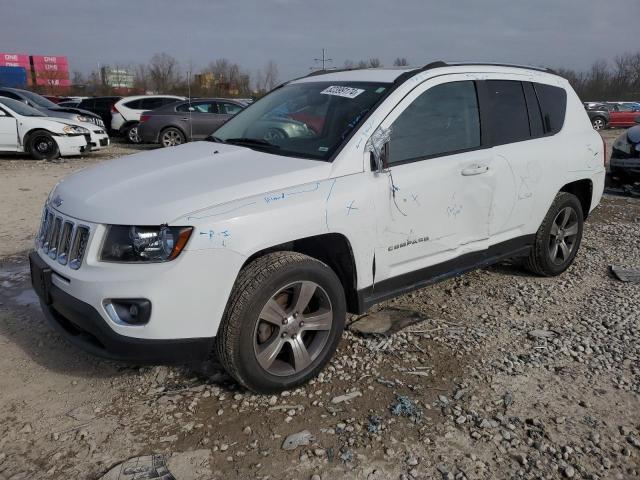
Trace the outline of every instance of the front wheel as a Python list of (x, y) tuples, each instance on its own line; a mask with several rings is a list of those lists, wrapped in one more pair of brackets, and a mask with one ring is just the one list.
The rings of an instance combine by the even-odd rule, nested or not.
[(573, 263), (582, 239), (584, 217), (581, 203), (575, 195), (565, 192), (560, 192), (556, 197), (536, 234), (532, 249), (526, 263), (527, 269), (536, 274), (543, 276), (555, 276), (561, 274)]
[(300, 385), (316, 375), (330, 359), (337, 346), (344, 328), (346, 306), (343, 288), (336, 274), (325, 264), (308, 256), (293, 252), (274, 252), (257, 259), (242, 269), (232, 292), (215, 341), (216, 354), (226, 371), (246, 388), (259, 393), (272, 393)]
[(52, 135), (46, 131), (35, 131), (29, 135), (29, 138), (27, 143), (28, 149), (32, 157), (37, 160), (44, 160), (42, 159), (50, 160), (58, 158), (60, 154), (58, 145)]

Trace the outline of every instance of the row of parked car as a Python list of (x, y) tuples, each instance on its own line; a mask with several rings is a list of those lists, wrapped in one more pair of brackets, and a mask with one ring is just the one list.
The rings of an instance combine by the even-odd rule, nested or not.
[(636, 125), (636, 120), (640, 114), (640, 102), (583, 102), (591, 121), (594, 129), (599, 130), (606, 128), (627, 128)]

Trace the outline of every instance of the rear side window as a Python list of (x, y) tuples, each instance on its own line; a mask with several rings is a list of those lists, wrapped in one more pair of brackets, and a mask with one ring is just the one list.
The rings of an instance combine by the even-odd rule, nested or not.
[(145, 110), (152, 110), (157, 108), (163, 105), (164, 103), (164, 99), (162, 98), (146, 98), (141, 100), (141, 106), (138, 108)]
[(135, 100), (124, 103), (124, 106), (131, 109), (142, 109), (141, 103), (142, 105), (142, 99), (138, 99), (136, 100)]
[(531, 135), (534, 138), (540, 137), (544, 135), (542, 116), (537, 98), (533, 86), (530, 82), (523, 82), (523, 89), (524, 89), (527, 106), (529, 116), (529, 120)]
[(389, 147), (389, 163), (394, 164), (472, 149), (480, 146), (480, 125), (478, 104), (474, 81), (462, 81), (442, 84), (429, 89), (416, 98), (400, 115), (392, 125), (392, 135)]
[(567, 97), (566, 91), (562, 88), (544, 84), (533, 83), (542, 114), (545, 134), (554, 134), (560, 131), (564, 123), (565, 115), (566, 111)]
[(518, 81), (504, 80), (489, 80), (486, 82), (488, 98), (491, 106), (492, 116), (492, 123), (493, 145), (499, 145), (526, 140), (530, 138), (529, 118), (522, 83)]
[(160, 106), (168, 105), (169, 104), (174, 103), (180, 100), (181, 99), (173, 98), (162, 98), (161, 100), (161, 104)]
[(236, 104), (228, 102), (218, 102), (218, 108), (219, 112), (217, 113), (224, 114), (234, 115), (243, 109), (242, 108), (242, 107)]

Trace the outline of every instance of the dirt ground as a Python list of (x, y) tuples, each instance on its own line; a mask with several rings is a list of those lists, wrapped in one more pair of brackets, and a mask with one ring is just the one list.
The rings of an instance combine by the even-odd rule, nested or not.
[[(157, 454), (177, 479), (447, 479), (624, 479), (640, 477), (640, 285), (618, 281), (609, 272), (609, 266), (640, 267), (640, 199), (607, 196), (586, 224), (584, 240), (575, 264), (559, 278), (536, 278), (525, 273), (516, 265), (504, 264), (465, 275), (379, 305), (364, 319), (352, 318), (335, 357), (321, 375), (304, 387), (275, 396), (257, 396), (240, 389), (213, 363), (184, 367), (138, 367), (99, 360), (69, 345), (46, 325), (29, 282), (25, 253), (31, 247), (46, 195), (60, 178), (73, 171), (135, 150), (118, 144), (99, 155), (57, 163), (36, 162), (22, 158), (0, 159), (0, 480), (39, 479), (99, 479), (119, 463), (133, 457)], [(289, 450), (282, 448), (287, 436), (308, 430), (308, 444)], [(360, 333), (373, 323), (394, 325), (383, 334)], [(609, 144), (619, 132), (603, 132)], [(113, 473), (107, 479), (135, 478)]]

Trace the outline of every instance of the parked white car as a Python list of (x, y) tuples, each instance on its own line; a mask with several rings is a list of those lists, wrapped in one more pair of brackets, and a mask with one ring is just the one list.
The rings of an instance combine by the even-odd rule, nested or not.
[(129, 143), (139, 143), (140, 139), (138, 132), (138, 125), (140, 121), (141, 114), (146, 111), (152, 110), (174, 102), (187, 99), (186, 97), (167, 95), (144, 95), (142, 96), (133, 96), (125, 97), (121, 99), (113, 105), (111, 110), (112, 114), (111, 127), (113, 131), (118, 131)]
[(23, 152), (28, 153), (35, 159), (52, 159), (61, 156), (78, 155), (85, 152), (99, 149), (109, 144), (109, 138), (102, 128), (87, 123), (47, 116), (41, 112), (19, 101), (7, 98), (0, 98), (0, 152)]
[(420, 69), (356, 70), (310, 76), (292, 81), (260, 99), (219, 128), (209, 140), (130, 156), (72, 174), (55, 187), (46, 203), (35, 251), (30, 255), (33, 285), (52, 324), (74, 343), (98, 355), (140, 362), (203, 360), (214, 351), (224, 367), (241, 385), (264, 394), (296, 386), (316, 375), (331, 357), (341, 337), (347, 311), (360, 314), (379, 302), (469, 270), (512, 258), (522, 258), (530, 271), (547, 277), (561, 274), (572, 264), (580, 245), (584, 221), (601, 199), (605, 176), (604, 144), (568, 81), (548, 71), (513, 66), (449, 64), (439, 62)]

